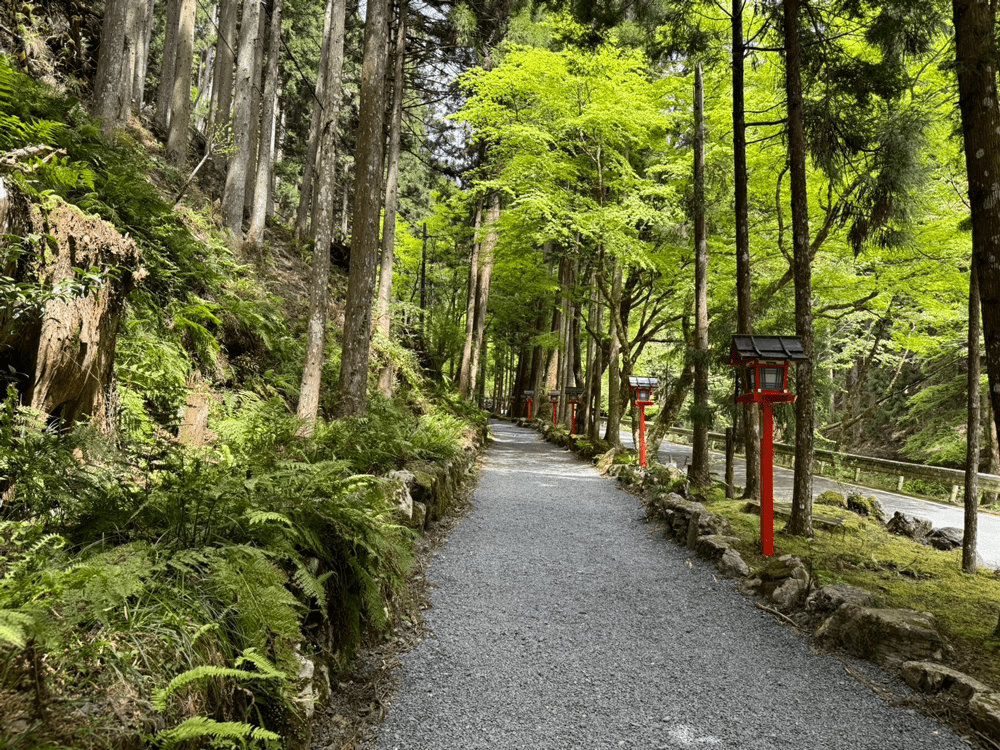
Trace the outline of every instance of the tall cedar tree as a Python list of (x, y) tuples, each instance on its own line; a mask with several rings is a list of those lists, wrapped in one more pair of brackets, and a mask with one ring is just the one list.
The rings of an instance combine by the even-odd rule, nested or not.
[(802, 50), (799, 25), (801, 3), (797, 0), (784, 0), (785, 84), (787, 101), (788, 157), (790, 170), (793, 246), (793, 269), (795, 289), (795, 311), (796, 333), (800, 339), (807, 359), (798, 364), (796, 375), (796, 443), (792, 508), (786, 531), (795, 535), (812, 536), (812, 502), (814, 427), (813, 336), (811, 286), (811, 267), (806, 170), (806, 147), (804, 127), (801, 72), (802, 64)]
[(324, 95), (323, 123), (317, 148), (321, 165), (315, 199), (317, 212), (314, 224), (315, 238), (310, 283), (310, 308), (307, 331), (306, 355), (296, 416), (303, 422), (303, 432), (308, 435), (313, 433), (318, 415), (320, 388), (325, 349), (325, 333), (329, 300), (330, 247), (333, 236), (333, 221), (336, 185), (337, 142), (342, 90), (342, 72), (346, 19), (346, 0), (333, 0), (326, 44), (329, 54), (337, 64), (333, 65), (327, 79)]
[(383, 195), (383, 159), (385, 147), (384, 125), (385, 115), (385, 76), (388, 56), (390, 0), (370, 0), (367, 7), (363, 64), (361, 72), (358, 141), (354, 185), (355, 200), (347, 297), (346, 301), (340, 377), (340, 390), (337, 415), (341, 417), (363, 414), (367, 409), (367, 388), (369, 369), (372, 317), (371, 313), (380, 238), (379, 226)]

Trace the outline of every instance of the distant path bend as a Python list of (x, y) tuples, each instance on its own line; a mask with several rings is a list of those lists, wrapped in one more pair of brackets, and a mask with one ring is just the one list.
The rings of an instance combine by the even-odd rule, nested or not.
[[(544, 443), (532, 431), (494, 422), (495, 441), (489, 449), (473, 500), (475, 508), (436, 558), (428, 577), (438, 585), (425, 617), (434, 634), (404, 658), (402, 689), (389, 710), (376, 747), (411, 750), (651, 748), (714, 748), (738, 750), (925, 750), (968, 748), (953, 732), (905, 708), (892, 708), (846, 674), (841, 661), (811, 654), (807, 643), (734, 592), (732, 582), (714, 579), (713, 570), (670, 542), (651, 538), (638, 500), (563, 449)], [(900, 693), (905, 689), (875, 667), (855, 665)]]

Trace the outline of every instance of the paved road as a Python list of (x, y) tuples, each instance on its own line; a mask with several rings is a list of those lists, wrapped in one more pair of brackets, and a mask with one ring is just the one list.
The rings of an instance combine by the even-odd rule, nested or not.
[[(541, 441), (534, 431), (494, 422), (495, 443), (489, 448), (474, 498), (475, 512), (458, 528), (432, 565), (428, 576), (436, 585), (426, 620), (435, 633), (404, 658), (401, 690), (390, 708), (376, 746), (381, 749), (466, 750), (472, 749), (715, 748), (726, 750), (951, 750), (968, 747), (949, 730), (905, 708), (894, 708), (847, 675), (841, 661), (810, 653), (807, 641), (776, 623), (686, 550), (651, 535), (638, 500), (567, 451)], [(900, 694), (905, 688), (871, 665), (856, 665)]]
[[(953, 527), (964, 529), (964, 510), (960, 508), (884, 490), (871, 488), (816, 476), (813, 483), (814, 496), (830, 489), (845, 494), (855, 490), (867, 495), (874, 495), (881, 501), (889, 516), (897, 511), (929, 520), (935, 528)], [(1000, 570), (1000, 516), (979, 512), (977, 537), (977, 549), (982, 567)], [(658, 456), (661, 463), (673, 463), (682, 468), (690, 463), (692, 447), (688, 445), (663, 442)], [(776, 500), (791, 501), (793, 473), (790, 469), (774, 466), (774, 494)], [(725, 466), (724, 455), (712, 452), (712, 471), (720, 478), (724, 478)], [(745, 461), (737, 457), (734, 468), (735, 483), (745, 484)], [(627, 431), (622, 431), (622, 441), (627, 447), (632, 447), (632, 435)]]

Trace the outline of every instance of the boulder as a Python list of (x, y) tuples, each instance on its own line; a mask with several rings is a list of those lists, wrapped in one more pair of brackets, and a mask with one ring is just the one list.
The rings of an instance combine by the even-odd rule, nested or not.
[(757, 588), (758, 592), (774, 603), (782, 611), (792, 611), (800, 607), (809, 593), (811, 582), (811, 575), (799, 558), (789, 555), (783, 555), (766, 563), (754, 576), (761, 582)]
[(737, 551), (730, 547), (723, 554), (716, 564), (717, 571), (722, 576), (728, 578), (736, 578), (740, 579), (744, 578), (750, 574), (750, 569)]
[(812, 613), (822, 615), (830, 615), (846, 604), (852, 604), (868, 608), (874, 604), (873, 597), (870, 592), (848, 585), (826, 585), (810, 594), (806, 603), (807, 610)]
[(412, 514), (406, 523), (410, 528), (417, 529), (422, 529), (426, 527), (427, 519), (427, 506), (420, 502), (413, 502), (412, 507)]
[(932, 525), (930, 521), (905, 514), (897, 511), (889, 521), (886, 528), (891, 533), (910, 538), (917, 541), (921, 540), (929, 534), (932, 529)]
[(881, 523), (885, 523), (887, 516), (883, 505), (874, 495), (870, 496), (865, 496), (854, 491), (847, 496), (847, 508), (860, 516), (873, 518)]
[(939, 550), (948, 551), (962, 547), (965, 532), (961, 529), (953, 527), (946, 527), (934, 529), (926, 536), (926, 540), (930, 545)]
[(820, 626), (816, 633), (816, 639), (839, 646), (855, 656), (892, 667), (908, 661), (941, 660), (950, 649), (944, 638), (938, 633), (934, 616), (928, 613), (901, 609), (878, 609), (849, 604), (842, 606)]
[(1000, 741), (1000, 694), (984, 692), (975, 694), (969, 702), (969, 710), (971, 721), (974, 727), (994, 741)]
[(401, 470), (399, 471), (390, 471), (387, 475), (387, 479), (394, 484), (393, 490), (393, 496), (400, 514), (407, 521), (412, 518), (413, 512), (413, 501), (410, 489), (416, 478), (412, 472)]
[(907, 684), (915, 690), (930, 694), (945, 692), (953, 694), (962, 699), (968, 700), (978, 693), (990, 693), (989, 687), (970, 676), (946, 666), (932, 662), (920, 661), (910, 661), (903, 664), (901, 668), (902, 677)]
[(712, 562), (716, 562), (722, 558), (724, 554), (731, 546), (739, 541), (738, 537), (715, 535), (704, 535), (699, 537), (695, 546), (696, 553), (701, 557)]

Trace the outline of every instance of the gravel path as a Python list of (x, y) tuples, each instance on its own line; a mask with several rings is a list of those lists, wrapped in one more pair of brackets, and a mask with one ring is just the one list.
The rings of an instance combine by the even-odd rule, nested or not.
[[(733, 591), (733, 582), (714, 579), (713, 570), (670, 542), (651, 538), (639, 501), (566, 451), (545, 443), (529, 430), (494, 422), (494, 435), (473, 501), (477, 507), (436, 558), (428, 576), (438, 585), (425, 618), (435, 633), (404, 658), (403, 685), (380, 732), (377, 748), (417, 750), (628, 748), (675, 748), (909, 750), (969, 747), (951, 731), (907, 709), (892, 708), (846, 674), (842, 662), (810, 653), (807, 643)], [(901, 693), (902, 688), (886, 674), (865, 665), (865, 673)]]

